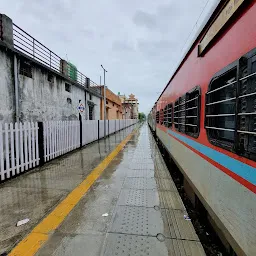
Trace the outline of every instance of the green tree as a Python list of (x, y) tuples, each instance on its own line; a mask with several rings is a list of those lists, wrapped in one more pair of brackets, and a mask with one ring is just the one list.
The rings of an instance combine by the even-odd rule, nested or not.
[(138, 117), (140, 121), (145, 121), (146, 120), (146, 116), (145, 115), (143, 112), (140, 112)]

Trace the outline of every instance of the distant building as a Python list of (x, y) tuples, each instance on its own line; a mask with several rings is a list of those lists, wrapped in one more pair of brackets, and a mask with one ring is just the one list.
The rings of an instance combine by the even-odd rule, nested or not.
[[(107, 120), (116, 119), (123, 119), (122, 106), (121, 100), (118, 95), (114, 94), (111, 90), (106, 87), (106, 118)], [(100, 90), (101, 95), (103, 96), (101, 100), (100, 107), (100, 119), (104, 120), (104, 86), (98, 86), (98, 87)]]
[(131, 94), (127, 97), (124, 95), (119, 95), (120, 100), (121, 98), (123, 113), (123, 119), (137, 119), (138, 117), (138, 108), (139, 102), (138, 104), (138, 99), (135, 98), (135, 95)]

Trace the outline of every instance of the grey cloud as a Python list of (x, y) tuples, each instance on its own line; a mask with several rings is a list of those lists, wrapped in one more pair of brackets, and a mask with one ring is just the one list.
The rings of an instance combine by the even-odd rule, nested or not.
[[(182, 47), (204, 6), (208, 0), (179, 1), (169, 0), (153, 1), (155, 0), (127, 1), (111, 0), (97, 4), (87, 0), (44, 0), (42, 5), (42, 0), (10, 0), (2, 1), (1, 12), (9, 15), (15, 23), (37, 39), (61, 57), (69, 59), (77, 66), (79, 70), (94, 81), (99, 82), (102, 71), (100, 64), (104, 65), (108, 71), (106, 79), (106, 83), (112, 91), (127, 94), (134, 93), (139, 100), (140, 111), (148, 112), (165, 86), (178, 62), (178, 58)], [(209, 0), (210, 4), (218, 0)]]
[(115, 40), (117, 41), (114, 41), (112, 45), (112, 49), (115, 51), (128, 52), (134, 51), (135, 50), (133, 45), (130, 43), (123, 41), (119, 40)]
[(175, 42), (168, 40), (149, 41), (147, 40), (138, 40), (137, 44), (138, 46), (138, 50), (144, 54), (148, 57), (157, 57), (162, 58), (160, 57), (165, 56), (168, 54), (170, 57), (171, 52), (175, 50)]
[(136, 11), (136, 12), (133, 17), (133, 21), (137, 26), (141, 26), (145, 27), (149, 29), (156, 27), (156, 16), (140, 10)]

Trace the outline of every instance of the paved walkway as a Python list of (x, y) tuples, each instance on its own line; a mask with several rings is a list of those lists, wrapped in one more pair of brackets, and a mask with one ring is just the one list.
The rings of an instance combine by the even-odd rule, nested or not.
[[(0, 255), (5, 252), (9, 252), (16, 244), (26, 236), (39, 221), (53, 210), (55, 206), (61, 202), (74, 188), (78, 186), (99, 163), (132, 131), (134, 127), (130, 127), (115, 134), (104, 140), (89, 145), (83, 149), (74, 152), (52, 161), (40, 168), (35, 169), (14, 179), (0, 185)], [(16, 227), (16, 222), (29, 217), (30, 222), (20, 227)]]
[[(126, 145), (111, 162), (70, 213), (54, 231), (47, 238), (45, 242), (39, 249), (35, 255), (42, 256), (73, 256), (112, 256), (119, 255), (126, 256), (158, 256), (178, 255), (191, 256), (205, 256), (204, 251), (190, 220), (184, 220), (184, 214), (187, 214), (185, 208), (157, 147), (146, 123), (132, 136)], [(44, 170), (49, 177), (49, 185), (47, 189), (47, 196), (52, 193), (50, 201), (59, 202), (61, 198), (66, 197), (69, 190), (74, 188), (74, 182), (85, 178), (92, 166), (96, 166), (96, 162), (87, 168), (78, 155), (86, 155), (78, 152), (75, 165), (69, 162), (69, 169), (65, 167), (64, 175), (60, 172), (55, 179), (53, 174)], [(44, 201), (44, 193), (40, 192), (42, 202), (41, 206), (43, 215), (49, 210), (48, 205), (50, 200)], [(66, 182), (58, 181), (58, 177), (64, 177)], [(94, 153), (92, 151), (86, 159), (90, 159)], [(34, 175), (42, 175), (43, 172), (35, 172)], [(27, 190), (27, 197), (31, 196)], [(36, 204), (35, 199), (31, 206)], [(57, 160), (56, 165), (61, 165)], [(74, 156), (70, 155), (67, 160)], [(22, 217), (27, 217), (25, 213)], [(29, 214), (29, 210), (25, 212)]]

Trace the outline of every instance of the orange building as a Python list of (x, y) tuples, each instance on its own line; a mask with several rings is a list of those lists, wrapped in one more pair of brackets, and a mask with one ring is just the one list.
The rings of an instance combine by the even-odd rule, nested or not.
[[(116, 119), (122, 119), (122, 104), (120, 98), (109, 89), (106, 86), (106, 118), (107, 120)], [(100, 86), (101, 92), (103, 96), (101, 100), (100, 107), (100, 119), (103, 120), (104, 118), (104, 87), (102, 86)]]

